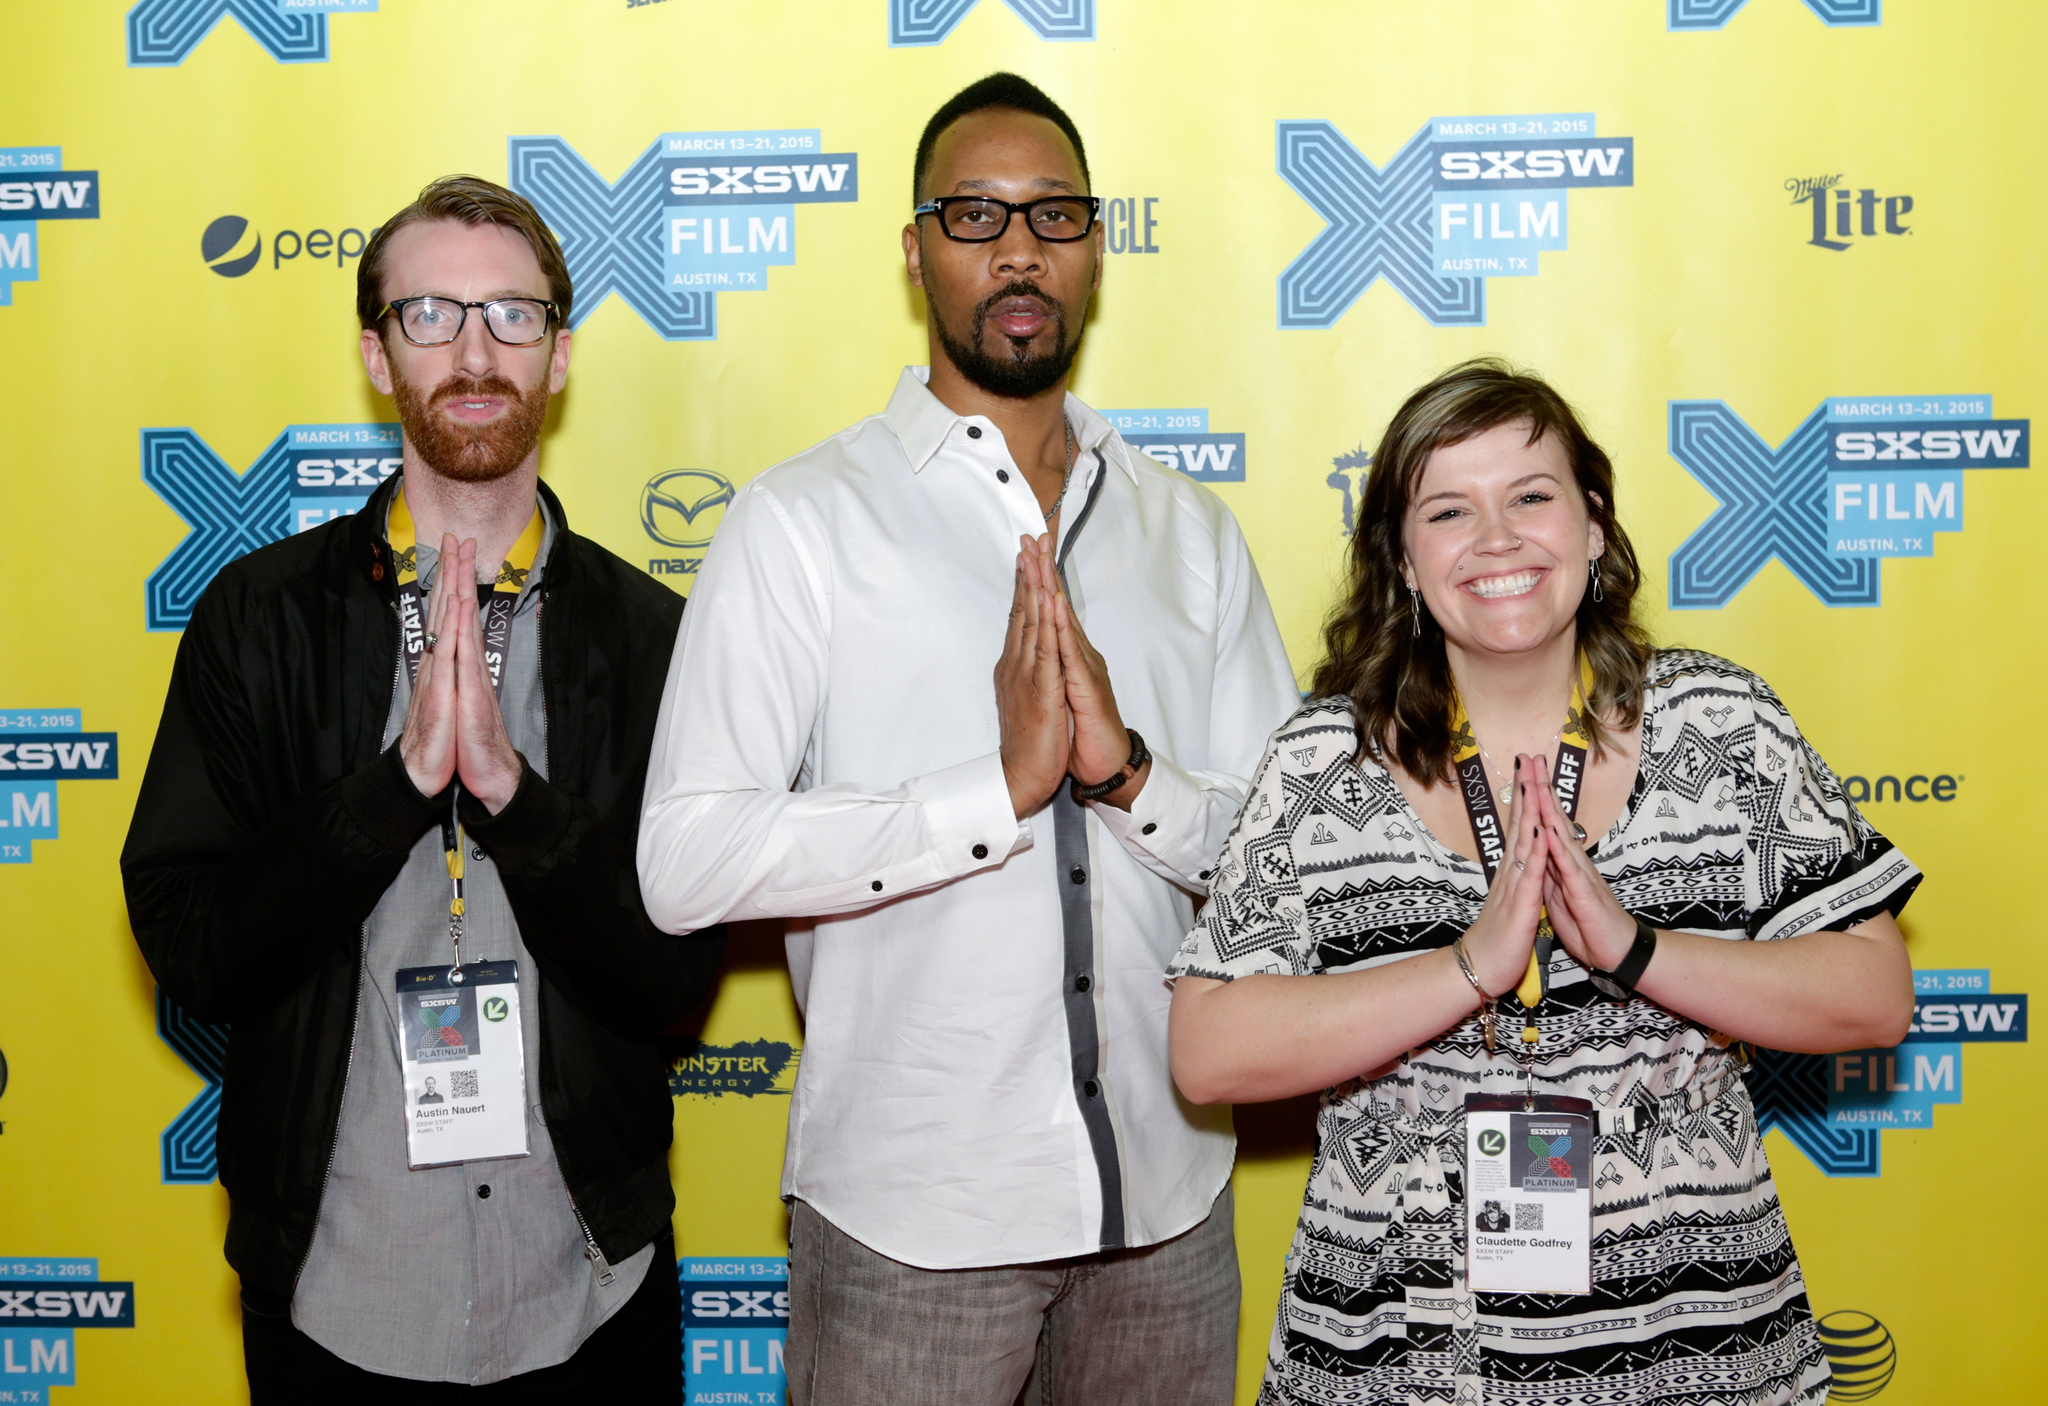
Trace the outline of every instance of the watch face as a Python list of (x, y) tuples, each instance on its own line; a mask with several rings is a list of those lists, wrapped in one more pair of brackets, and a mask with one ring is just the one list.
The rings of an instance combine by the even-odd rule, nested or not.
[(1625, 1001), (1632, 998), (1632, 992), (1624, 988), (1604, 972), (1590, 972), (1589, 978), (1593, 985), (1603, 994), (1616, 1001)]

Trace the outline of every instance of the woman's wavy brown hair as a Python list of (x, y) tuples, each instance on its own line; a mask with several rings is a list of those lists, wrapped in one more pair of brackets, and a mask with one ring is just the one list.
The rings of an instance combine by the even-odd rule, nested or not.
[(1641, 579), (1636, 554), (1617, 517), (1611, 460), (1587, 434), (1570, 405), (1541, 378), (1493, 358), (1479, 358), (1453, 367), (1413, 393), (1395, 414), (1371, 460), (1353, 535), (1345, 598), (1325, 623), (1325, 657), (1313, 678), (1313, 696), (1349, 696), (1356, 714), (1359, 761), (1379, 744), (1413, 777), (1426, 784), (1449, 782), (1453, 776), (1450, 722), (1453, 688), (1442, 631), (1423, 607), (1419, 637), (1403, 577), (1403, 528), (1413, 492), (1432, 453), (1502, 425), (1527, 423), (1530, 445), (1551, 434), (1564, 446), (1591, 519), (1601, 527), (1607, 545), (1598, 563), (1599, 599), (1588, 588), (1577, 610), (1577, 645), (1593, 672), (1589, 729), (1595, 757), (1604, 749), (1607, 719), (1630, 730), (1641, 717), (1643, 681), (1653, 646), (1632, 612)]

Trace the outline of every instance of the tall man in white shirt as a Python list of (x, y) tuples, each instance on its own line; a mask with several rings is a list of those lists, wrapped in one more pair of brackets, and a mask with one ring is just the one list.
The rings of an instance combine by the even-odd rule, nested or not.
[(792, 1105), (782, 1193), (792, 1200), (790, 1394), (797, 1406), (938, 1402), (1009, 1406), (1034, 1374), (1045, 1401), (1219, 1404), (1231, 1400), (1239, 1292), (1228, 1185), (1235, 1145), (1227, 1112), (1181, 1101), (1167, 1068), (1165, 964), (1187, 928), (1266, 737), (1299, 699), (1268, 603), (1236, 522), (1212, 494), (1138, 453), (1065, 388), (1104, 255), (1081, 138), (1066, 114), (1025, 79), (998, 73), (967, 88), (936, 113), (919, 144), (905, 263), (926, 298), (931, 367), (905, 369), (885, 411), (755, 478), (730, 509), (702, 570), (670, 670), (637, 852), (644, 900), (657, 925), (681, 933), (729, 919), (782, 917), (808, 1040)]

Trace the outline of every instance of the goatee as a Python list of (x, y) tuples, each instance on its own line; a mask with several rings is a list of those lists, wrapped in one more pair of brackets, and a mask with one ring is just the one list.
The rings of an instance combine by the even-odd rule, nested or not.
[[(1053, 387), (1067, 375), (1078, 352), (1080, 337), (1069, 340), (1065, 305), (1028, 280), (1014, 280), (977, 304), (971, 318), (971, 342), (962, 342), (953, 337), (940, 310), (934, 309), (933, 322), (940, 345), (951, 362), (969, 382), (992, 394), (1012, 398), (1031, 398)], [(1044, 304), (1055, 333), (1055, 351), (1033, 354), (1029, 339), (1002, 337), (1009, 344), (1001, 355), (984, 350), (984, 329), (995, 307), (1008, 299), (1027, 296)]]
[[(551, 393), (545, 379), (526, 393), (506, 377), (494, 373), (483, 377), (451, 376), (429, 394), (402, 376), (394, 377), (393, 397), (406, 437), (427, 467), (446, 479), (473, 483), (492, 482), (513, 473), (533, 452), (543, 428)], [(493, 423), (466, 425), (436, 411), (444, 402), (489, 396), (506, 401), (506, 412)]]

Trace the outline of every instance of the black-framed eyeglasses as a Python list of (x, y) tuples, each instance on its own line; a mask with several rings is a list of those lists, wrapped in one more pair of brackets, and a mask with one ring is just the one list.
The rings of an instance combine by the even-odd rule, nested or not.
[(469, 309), (483, 308), (486, 328), (498, 342), (512, 346), (531, 346), (543, 340), (560, 315), (556, 304), (550, 301), (524, 298), (504, 298), (478, 302), (465, 302), (434, 296), (401, 298), (386, 304), (377, 317), (396, 316), (406, 340), (419, 347), (450, 344), (461, 334)]
[(966, 242), (986, 242), (1000, 238), (1006, 232), (1013, 214), (1024, 214), (1028, 227), (1037, 238), (1050, 242), (1073, 242), (1088, 235), (1102, 206), (1099, 198), (1079, 196), (1049, 197), (1019, 204), (981, 196), (950, 196), (930, 199), (914, 208), (914, 217), (937, 214), (942, 231), (951, 239)]

